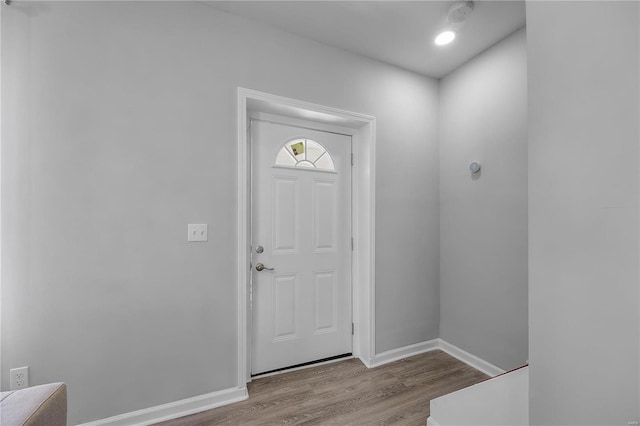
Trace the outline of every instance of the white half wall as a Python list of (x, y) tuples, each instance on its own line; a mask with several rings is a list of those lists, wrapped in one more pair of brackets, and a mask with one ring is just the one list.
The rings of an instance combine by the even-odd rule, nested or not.
[(640, 4), (636, 2), (595, 1), (565, 2), (532, 2), (527, 2), (529, 109), (529, 180), (530, 424), (535, 425), (635, 425), (640, 416), (639, 391), (639, 236), (640, 46)]
[(529, 426), (528, 373), (528, 366), (519, 369), (443, 396), (430, 401), (430, 416), (427, 422), (427, 426)]

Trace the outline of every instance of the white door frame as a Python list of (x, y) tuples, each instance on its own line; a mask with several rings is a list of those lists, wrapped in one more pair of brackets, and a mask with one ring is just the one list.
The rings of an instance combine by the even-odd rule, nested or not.
[(251, 160), (248, 126), (250, 111), (282, 115), (292, 118), (317, 122), (320, 130), (324, 126), (339, 126), (352, 135), (352, 147), (355, 159), (352, 171), (352, 231), (355, 242), (352, 261), (352, 278), (353, 300), (352, 312), (355, 329), (353, 340), (353, 355), (360, 358), (367, 367), (375, 354), (375, 154), (375, 117), (282, 97), (239, 87), (237, 109), (238, 175), (237, 189), (238, 203), (237, 252), (238, 262), (237, 267), (238, 315), (237, 322), (238, 346), (237, 387), (243, 389), (250, 380), (250, 358), (251, 330), (249, 293), (251, 273), (250, 268), (251, 254), (250, 250), (251, 202), (250, 186)]

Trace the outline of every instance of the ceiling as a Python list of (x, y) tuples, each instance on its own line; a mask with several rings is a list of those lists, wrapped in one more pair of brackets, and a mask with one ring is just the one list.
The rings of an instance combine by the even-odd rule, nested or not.
[(473, 14), (459, 27), (456, 40), (449, 45), (440, 47), (433, 43), (434, 38), (447, 24), (447, 14), (449, 7), (456, 1), (260, 1), (206, 1), (208, 5), (227, 12), (254, 20), (306, 38), (426, 75), (437, 78), (444, 76), (476, 55), (525, 25), (525, 1), (475, 1)]

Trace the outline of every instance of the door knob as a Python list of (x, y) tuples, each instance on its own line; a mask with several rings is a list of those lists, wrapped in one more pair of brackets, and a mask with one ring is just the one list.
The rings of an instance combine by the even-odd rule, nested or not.
[(270, 268), (265, 266), (263, 263), (257, 263), (255, 268), (256, 268), (257, 271), (268, 270), (273, 271), (274, 269), (275, 268)]

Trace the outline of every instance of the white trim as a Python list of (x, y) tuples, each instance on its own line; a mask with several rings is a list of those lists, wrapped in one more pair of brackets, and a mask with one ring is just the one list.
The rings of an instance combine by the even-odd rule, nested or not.
[[(1, 134), (4, 133), (0, 131), (0, 242), (2, 241), (2, 211), (2, 178), (1, 180), (2, 172), (2, 157), (1, 153), (5, 149), (3, 144)], [(0, 244), (0, 306), (2, 306), (1, 302), (2, 300), (2, 252), (1, 248), (3, 244)], [(2, 129), (2, 110), (1, 105), (3, 104), (2, 100), (1, 85), (0, 83), (0, 130)], [(2, 363), (2, 339), (0, 339), (0, 365), (4, 365)], [(2, 55), (0, 55), (0, 82), (2, 81), (1, 74), (2, 67), (2, 63), (1, 59)], [(0, 23), (2, 20), (2, 11), (3, 7), (0, 7)], [(1, 35), (2, 33), (0, 30), (0, 47), (2, 44), (2, 39)], [(0, 330), (2, 329), (2, 325), (1, 314), (0, 317)], [(0, 380), (2, 377), (2, 369), (0, 369)]]
[(496, 376), (506, 371), (439, 338), (426, 341), (391, 350), (375, 355), (372, 359), (368, 360), (361, 359), (364, 364), (369, 368), (373, 368), (402, 359), (423, 353), (439, 349), (454, 357), (472, 367), (492, 377)]
[(506, 371), (478, 357), (455, 346), (441, 339), (439, 339), (439, 348), (443, 351), (476, 369), (492, 377), (505, 373)]
[(238, 314), (237, 323), (238, 349), (237, 347), (238, 357), (237, 386), (243, 386), (249, 380), (250, 362), (247, 355), (248, 340), (251, 334), (247, 330), (251, 323), (247, 321), (248, 304), (247, 299), (248, 295), (247, 288), (249, 284), (249, 264), (250, 254), (247, 250), (249, 215), (250, 202), (247, 200), (248, 194), (247, 188), (250, 183), (249, 175), (250, 171), (247, 129), (248, 124), (247, 115), (247, 97), (239, 88), (237, 106), (237, 126), (238, 151), (237, 214), (238, 218), (237, 231), (238, 236), (237, 247), (237, 257), (238, 261), (237, 268), (237, 308)]
[(375, 117), (269, 94), (239, 87), (237, 107), (238, 177), (237, 184), (238, 208), (237, 241), (237, 306), (238, 360), (237, 385), (242, 388), (250, 380), (250, 350), (251, 324), (249, 320), (250, 308), (248, 297), (251, 277), (249, 267), (251, 258), (249, 237), (250, 219), (250, 143), (247, 127), (249, 115), (258, 112), (289, 117), (293, 119), (317, 122), (323, 125), (338, 126), (352, 136), (353, 152), (356, 160), (353, 167), (352, 214), (352, 231), (355, 243), (353, 254), (352, 273), (353, 305), (352, 312), (355, 329), (352, 353), (367, 364), (375, 352), (375, 170)]
[(437, 422), (436, 422), (430, 415), (427, 420), (427, 426), (442, 426)]
[(78, 426), (138, 426), (149, 425), (197, 413), (244, 400), (248, 399), (248, 395), (246, 387), (240, 388), (233, 388), (181, 400), (119, 415), (82, 424)]
[(374, 368), (389, 363), (402, 359), (423, 353), (439, 349), (439, 339), (436, 338), (431, 340), (391, 350), (378, 354), (372, 359), (368, 363), (363, 361), (368, 368)]
[(295, 127), (340, 134), (346, 136), (352, 136), (354, 132), (354, 129), (340, 126), (333, 124), (328, 125), (328, 124), (317, 122), (313, 122), (310, 128), (310, 121), (295, 118), (270, 114), (258, 111), (250, 111), (249, 118), (255, 120), (273, 123), (283, 124)]
[(353, 305), (352, 315), (355, 328), (353, 340), (353, 355), (368, 363), (375, 355), (375, 227), (376, 121), (372, 116), (369, 121), (356, 133), (352, 137), (352, 145), (355, 161), (353, 168), (352, 209), (353, 222), (352, 231), (355, 242), (352, 261)]

